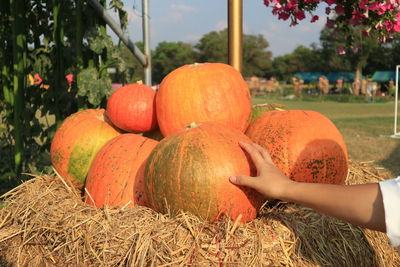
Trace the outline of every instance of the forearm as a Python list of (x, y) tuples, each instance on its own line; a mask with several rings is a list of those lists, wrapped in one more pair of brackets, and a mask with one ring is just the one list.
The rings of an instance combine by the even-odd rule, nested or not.
[(293, 182), (284, 192), (281, 199), (285, 201), (292, 202), (311, 208), (321, 213), (352, 223), (352, 224), (384, 232), (386, 232), (384, 208), (381, 192), (378, 184), (374, 184), (352, 185), (348, 186), (342, 185), (332, 185), (312, 183), (301, 183)]

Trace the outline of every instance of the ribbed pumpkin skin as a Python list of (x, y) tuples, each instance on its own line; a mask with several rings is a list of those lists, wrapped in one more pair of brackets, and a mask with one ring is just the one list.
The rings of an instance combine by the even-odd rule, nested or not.
[(83, 186), (91, 163), (96, 154), (105, 143), (116, 136), (120, 135), (120, 132), (107, 122), (108, 118), (106, 118), (104, 109), (87, 109), (73, 114), (66, 118), (55, 134), (51, 144), (50, 154), (52, 163), (54, 167), (61, 176), (71, 180), (78, 188)]
[(289, 111), (275, 111), (267, 112), (250, 124), (246, 134), (256, 143), (267, 149), (277, 167), (292, 179), (297, 181), (306, 182), (338, 184), (343, 184), (347, 176), (348, 164), (348, 159), (347, 150), (342, 135), (331, 121), (320, 113), (313, 111), (291, 110)]
[(250, 120), (251, 114), (251, 101), (248, 87), (240, 73), (230, 66), (222, 63), (198, 63), (190, 65), (185, 65), (169, 73), (161, 82), (156, 98), (156, 105), (158, 124), (163, 135), (165, 136), (183, 129), (193, 122), (197, 123), (209, 121), (216, 121), (237, 129), (242, 132), (246, 130)]
[[(93, 161), (87, 177), (85, 195), (85, 202), (92, 205), (102, 208), (106, 204), (109, 206), (123, 206), (127, 204), (130, 206), (148, 206), (144, 188), (144, 183), (143, 179), (146, 160), (151, 152), (158, 142), (132, 133), (127, 133), (116, 137), (106, 143), (98, 153)], [(86, 193), (89, 192), (90, 196)]]
[(135, 83), (137, 84), (129, 84), (117, 89), (112, 93), (107, 102), (106, 113), (109, 118), (110, 118), (111, 122), (119, 128), (127, 132), (140, 133), (151, 131), (157, 127), (157, 121), (155, 105), (155, 92), (151, 87), (141, 84)]
[(212, 221), (221, 219), (225, 213), (235, 220), (242, 213), (241, 222), (247, 222), (253, 220), (264, 201), (264, 197), (255, 191), (246, 187), (239, 187), (230, 183), (229, 176), (237, 174), (254, 175), (254, 170), (245, 153), (239, 145), (238, 141), (251, 142), (249, 138), (239, 131), (216, 122), (206, 122), (195, 128), (181, 131), (164, 138), (155, 148), (149, 157), (145, 172), (145, 180), (146, 192), (150, 206), (157, 211), (165, 213), (169, 210), (175, 214), (180, 209)]

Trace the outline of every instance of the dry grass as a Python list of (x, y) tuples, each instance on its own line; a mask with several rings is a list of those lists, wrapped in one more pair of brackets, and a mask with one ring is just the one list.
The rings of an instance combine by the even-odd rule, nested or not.
[[(0, 212), (0, 259), (14, 266), (184, 266), (188, 265), (201, 266), (400, 266), (400, 257), (389, 245), (385, 234), (361, 229), (341, 221), (318, 214), (309, 209), (285, 203), (268, 203), (254, 222), (244, 224), (227, 220), (212, 224), (190, 214), (182, 213), (174, 217), (157, 213), (145, 207), (96, 209), (83, 203), (79, 192), (59, 178), (44, 176), (37, 176), (4, 195), (7, 205)], [(378, 181), (387, 176), (386, 172), (363, 163), (352, 162), (347, 181), (352, 184)]]

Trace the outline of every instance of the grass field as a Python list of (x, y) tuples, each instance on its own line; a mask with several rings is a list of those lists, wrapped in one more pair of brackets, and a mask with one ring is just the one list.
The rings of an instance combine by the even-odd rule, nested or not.
[(261, 97), (253, 98), (253, 104), (266, 103), (273, 103), (282, 104), (291, 109), (312, 110), (317, 111), (323, 114), (333, 121), (344, 137), (348, 150), (350, 159), (358, 161), (373, 161), (374, 166), (380, 166), (385, 168), (394, 176), (400, 175), (400, 139), (395, 139), (388, 137), (393, 134), (394, 112), (394, 102), (378, 103), (344, 103), (328, 101), (321, 102), (290, 100), (283, 100), (275, 98)]

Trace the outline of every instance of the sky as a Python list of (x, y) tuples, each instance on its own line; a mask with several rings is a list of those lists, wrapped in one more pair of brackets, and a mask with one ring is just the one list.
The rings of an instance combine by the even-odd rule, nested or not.
[[(222, 30), (227, 27), (227, 0), (149, 0), (151, 43), (152, 50), (156, 47), (158, 43), (164, 41), (173, 42), (181, 41), (195, 44), (203, 35), (212, 31), (217, 31)], [(299, 45), (310, 46), (311, 43), (318, 42), (320, 32), (326, 21), (326, 16), (323, 11), (324, 7), (320, 7), (316, 14), (321, 17), (316, 23), (310, 23), (311, 16), (308, 16), (296, 26), (292, 27), (289, 26), (290, 22), (280, 20), (271, 13), (272, 8), (264, 6), (263, 0), (243, 0), (243, 30), (245, 34), (263, 35), (270, 45), (268, 49), (272, 52), (272, 56), (274, 57), (290, 53)], [(128, 29), (127, 34), (134, 42), (142, 40), (141, 7), (141, 0), (124, 0), (124, 8), (128, 14)], [(113, 39), (117, 40), (114, 34)]]

